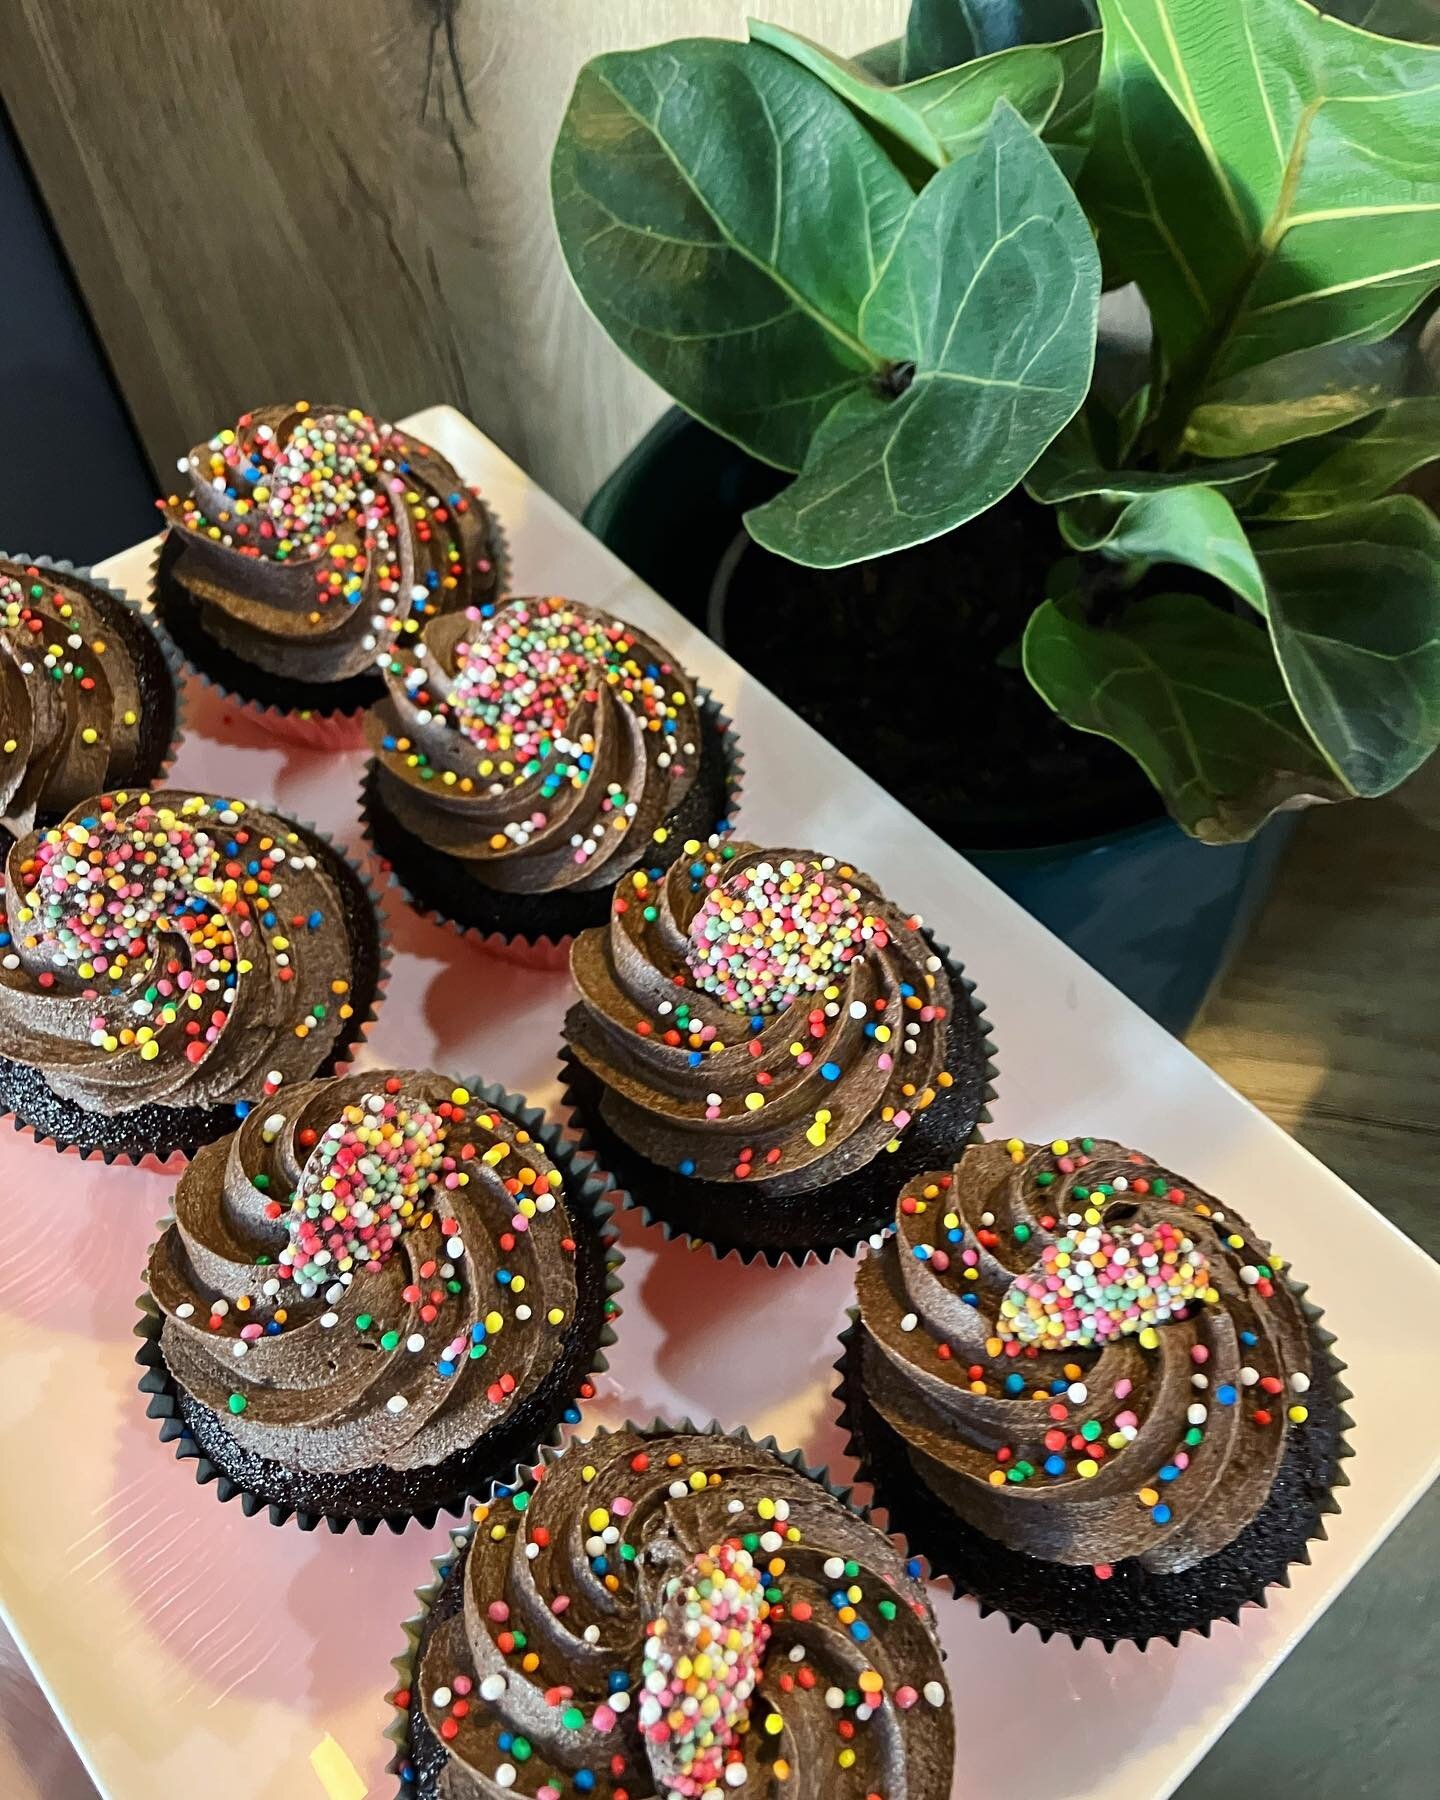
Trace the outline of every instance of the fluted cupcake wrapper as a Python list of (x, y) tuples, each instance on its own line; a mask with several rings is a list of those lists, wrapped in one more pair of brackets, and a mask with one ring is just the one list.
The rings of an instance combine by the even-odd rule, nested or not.
[[(550, 970), (566, 969), (575, 931), (535, 932), (525, 929), (524, 917), (544, 907), (548, 895), (509, 893), (484, 888), (460, 873), (449, 891), (488, 903), (491, 915), (482, 922), (463, 918), (428, 895), (421, 894), (381, 846), (376, 833), (385, 831), (386, 821), (379, 798), (375, 758), (369, 759), (360, 787), (359, 812), (367, 844), (408, 906), (421, 917), (475, 941), (491, 955), (522, 966)], [(723, 778), (728, 804), (723, 827), (731, 831), (741, 802), (744, 777), (744, 756), (736, 728), (714, 695), (701, 686), (695, 690), (701, 719), (720, 739)], [(608, 886), (593, 891), (596, 915), (578, 928), (583, 929), (606, 922), (616, 883), (631, 871), (625, 870)], [(642, 866), (666, 866), (680, 854), (686, 836), (708, 837), (720, 821), (702, 830), (683, 833), (671, 827), (676, 843), (671, 856), (651, 862), (642, 859)], [(436, 860), (451, 861), (431, 851)]]
[[(865, 1243), (878, 1244), (893, 1228), (895, 1197), (904, 1181), (893, 1178), (894, 1159), (883, 1152), (843, 1181), (874, 1187), (874, 1204), (847, 1203), (848, 1225), (836, 1235), (789, 1247), (746, 1241), (742, 1232), (732, 1241), (719, 1243), (671, 1213), (657, 1191), (661, 1183), (682, 1184), (686, 1178), (647, 1161), (632, 1151), (596, 1115), (585, 1089), (600, 1086), (566, 1046), (560, 1056), (561, 1097), (581, 1135), (581, 1141), (607, 1169), (621, 1205), (638, 1213), (644, 1225), (661, 1228), (667, 1241), (682, 1239), (696, 1249), (703, 1245), (718, 1261), (735, 1254), (745, 1265), (761, 1257), (771, 1266), (806, 1266), (812, 1259), (827, 1265), (835, 1253), (854, 1256)], [(968, 1132), (935, 1151), (936, 1161), (957, 1157), (966, 1144), (982, 1140), (981, 1126), (991, 1121), (990, 1104), (996, 1099), (997, 1055), (984, 1005), (964, 967), (933, 933), (925, 933), (933, 949), (944, 961), (954, 990), (963, 993), (973, 1019), (983, 1063), (977, 1109)], [(828, 1188), (821, 1186), (795, 1198), (823, 1202)], [(761, 1182), (742, 1189), (737, 1185), (737, 1201), (761, 1193)]]
[[(156, 1169), (193, 1156), (201, 1146), (228, 1134), (237, 1124), (233, 1106), (180, 1108), (150, 1104), (126, 1113), (98, 1113), (55, 1095), (40, 1068), (0, 1058), (0, 1120), (8, 1118), (15, 1130), (61, 1152)], [(345, 907), (347, 925), (365, 927), (369, 938), (362, 951), (352, 936), (356, 979), (351, 982), (352, 1013), (323, 1064), (309, 1078), (327, 1077), (345, 1071), (374, 1023), (388, 984), (391, 954), (384, 914), (369, 873), (340, 850), (326, 831), (288, 814), (279, 814), (307, 835), (326, 854)]]
[[(451, 1549), (431, 1558), (431, 1578), (414, 1593), (420, 1609), (402, 1623), (406, 1647), (390, 1661), (398, 1679), (387, 1697), (394, 1713), (383, 1734), (396, 1748), (387, 1768), (399, 1778), (396, 1800), (413, 1800), (415, 1789), (413, 1772), (405, 1773), (415, 1749), (416, 1725), (429, 1741), (423, 1748), (442, 1761), (446, 1753), (407, 1700), (413, 1695), (418, 1656), (432, 1608), (455, 1565), (468, 1548), (475, 1529), (473, 1521), (451, 1531)], [(714, 1420), (699, 1426), (687, 1417), (673, 1423), (657, 1417), (644, 1424), (628, 1420), (617, 1426), (602, 1428), (581, 1443), (591, 1443), (612, 1435), (629, 1434), (648, 1439), (677, 1435), (713, 1436), (737, 1440), (771, 1453), (798, 1473), (822, 1486), (831, 1496), (867, 1522), (871, 1522), (870, 1510), (855, 1502), (851, 1485), (832, 1482), (828, 1468), (809, 1464), (800, 1451), (782, 1449), (774, 1436), (757, 1437), (743, 1427), (727, 1428)], [(562, 1450), (547, 1445), (538, 1459), (542, 1467), (553, 1464)], [(515, 1487), (523, 1486), (527, 1470), (521, 1470)], [(406, 1705), (399, 1704), (400, 1696), (407, 1696)]]
[[(1127, 1563), (1116, 1564), (1110, 1579), (1102, 1582), (1084, 1567), (1046, 1563), (998, 1545), (960, 1519), (917, 1477), (896, 1434), (869, 1406), (861, 1389), (860, 1342), (863, 1330), (856, 1307), (841, 1334), (835, 1393), (847, 1452), (858, 1463), (858, 1480), (871, 1487), (873, 1508), (885, 1517), (886, 1529), (958, 1597), (976, 1599), (982, 1616), (999, 1615), (1013, 1633), (1028, 1625), (1045, 1641), (1064, 1637), (1077, 1649), (1089, 1640), (1102, 1643), (1107, 1652), (1126, 1641), (1142, 1650), (1158, 1638), (1177, 1646), (1190, 1632), (1206, 1638), (1221, 1619), (1237, 1626), (1246, 1605), (1264, 1606), (1269, 1588), (1290, 1585), (1290, 1568), (1311, 1561), (1309, 1544), (1326, 1538), (1324, 1516), (1341, 1511), (1333, 1489), (1348, 1485), (1342, 1462), (1353, 1454), (1344, 1434), (1354, 1423), (1344, 1408), (1352, 1394), (1340, 1378), (1346, 1365), (1333, 1353), (1334, 1335), (1323, 1328), (1321, 1310), (1307, 1300), (1303, 1284), (1295, 1283), (1317, 1359), (1329, 1378), (1326, 1393), (1317, 1381), (1307, 1396), (1314, 1417), (1323, 1402), (1327, 1416), (1315, 1423), (1328, 1437), (1317, 1453), (1329, 1464), (1324, 1495), (1308, 1501), (1309, 1518), (1292, 1522), (1282, 1517), (1287, 1496), (1279, 1482), (1262, 1512), (1224, 1549), (1176, 1577), (1138, 1572), (1146, 1592), (1164, 1600), (1164, 1584), (1191, 1580), (1198, 1569), (1214, 1579), (1214, 1609), (1190, 1599), (1189, 1616), (1140, 1628), (1126, 1618)], [(1003, 1598), (1003, 1569), (1020, 1570), (1047, 1600), (1047, 1613)], [(1244, 1558), (1251, 1542), (1256, 1543), (1267, 1566), (1247, 1570)], [(1272, 1507), (1278, 1515), (1252, 1539)], [(1285, 1539), (1276, 1556), (1275, 1537)]]
[[(202, 607), (175, 578), (172, 565), (179, 553), (174, 534), (167, 531), (158, 541), (152, 564), (150, 599), (151, 615), (167, 634), (188, 669), (245, 717), (276, 740), (306, 748), (332, 750), (364, 748), (364, 713), (384, 694), (383, 678), (368, 671), (334, 684), (308, 684), (255, 667), (217, 642), (202, 626)], [(507, 592), (511, 553), (503, 525), (486, 501), (491, 559), (496, 569), (496, 596)]]
[[(144, 746), (148, 756), (153, 755), (154, 769), (128, 785), (132, 788), (163, 787), (182, 745), (186, 722), (183, 661), (175, 645), (157, 622), (151, 610), (120, 587), (85, 567), (64, 559), (0, 550), (0, 562), (24, 563), (85, 584), (113, 601), (127, 620), (122, 627), (132, 648), (153, 647), (159, 661), (149, 672), (162, 689), (168, 684), (169, 721), (160, 720)], [(61, 815), (39, 812), (36, 821), (44, 827), (57, 822)], [(0, 847), (8, 847), (12, 834), (0, 827)], [(159, 680), (162, 670), (166, 681)]]
[(141, 1316), (134, 1332), (141, 1341), (135, 1359), (143, 1371), (137, 1386), (148, 1397), (147, 1416), (158, 1422), (161, 1443), (174, 1443), (176, 1460), (192, 1462), (197, 1484), (213, 1483), (222, 1503), (238, 1498), (247, 1517), (265, 1509), (272, 1526), (292, 1520), (305, 1532), (324, 1524), (336, 1534), (353, 1524), (361, 1535), (371, 1535), (383, 1522), (392, 1532), (401, 1533), (413, 1519), (430, 1529), (441, 1513), (462, 1517), (472, 1504), (515, 1482), (542, 1454), (559, 1449), (568, 1414), (590, 1398), (595, 1378), (609, 1369), (605, 1352), (617, 1341), (613, 1321), (619, 1316), (623, 1258), (606, 1184), (591, 1158), (537, 1107), (496, 1083), (466, 1082), (474, 1099), (522, 1123), (566, 1177), (566, 1204), (575, 1220), (595, 1233), (604, 1267), (604, 1288), (597, 1298), (594, 1339), (583, 1359), (583, 1371), (563, 1395), (555, 1396), (555, 1418), (520, 1450), (505, 1454), (497, 1468), (469, 1468), (458, 1486), (425, 1505), (370, 1514), (345, 1510), (313, 1510), (267, 1499), (248, 1490), (215, 1465), (197, 1443), (182, 1414), (179, 1388), (164, 1359), (160, 1340), (163, 1318), (147, 1290), (137, 1301)]

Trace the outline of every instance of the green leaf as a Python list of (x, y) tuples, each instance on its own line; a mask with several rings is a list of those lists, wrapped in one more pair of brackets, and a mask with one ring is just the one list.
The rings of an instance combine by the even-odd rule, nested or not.
[(1440, 43), (1440, 7), (1435, 0), (1319, 0), (1318, 11), (1377, 35), (1435, 45)]
[(853, 61), (841, 58), (805, 37), (767, 22), (750, 20), (750, 38), (780, 51), (820, 79), (847, 103), (936, 169), (974, 150), (983, 137), (997, 100), (1003, 97), (1037, 130), (1052, 116), (1064, 87), (1064, 66), (1053, 50), (1029, 47), (1003, 52), (908, 86), (888, 88)]
[(1092, 495), (1112, 501), (1125, 501), (1203, 482), (1207, 487), (1225, 490), (1234, 506), (1244, 505), (1258, 489), (1273, 466), (1271, 457), (1252, 457), (1171, 471), (1102, 467), (1096, 455), (1089, 421), (1082, 413), (1061, 432), (1033, 468), (1025, 484), (1032, 497), (1043, 503), (1057, 504)]
[(1273, 471), (1251, 513), (1259, 517), (1280, 520), (1310, 519), (1383, 495), (1413, 471), (1440, 457), (1440, 395), (1399, 400), (1335, 433), (1296, 444), (1279, 453)]
[(1077, 728), (1110, 738), (1136, 758), (1163, 797), (1173, 816), (1193, 836), (1215, 844), (1248, 838), (1275, 809), (1300, 797), (1343, 799), (1347, 791), (1321, 757), (1293, 708), (1265, 632), (1257, 620), (1228, 614), (1195, 595), (1173, 594), (1137, 602), (1113, 625), (1095, 627), (1048, 599), (1033, 613), (1024, 638), (1024, 666), (1032, 683), (1056, 712)]
[(1387, 792), (1422, 764), (1440, 743), (1440, 523), (1413, 497), (1394, 497), (1344, 509), (1325, 518), (1255, 533), (1255, 549), (1270, 592), (1269, 625), (1280, 667), (1297, 712), (1348, 789), (1367, 798)]
[(1210, 388), (1189, 418), (1183, 441), (1185, 450), (1203, 457), (1234, 457), (1331, 432), (1381, 408), (1424, 375), (1423, 358), (1417, 357), (1414, 333), (1408, 328), (1378, 343), (1341, 343), (1292, 352), (1244, 371)]
[(1097, 24), (1096, 0), (913, 0), (904, 37), (903, 73), (906, 80), (916, 80), (982, 56), (1023, 44), (1049, 43), (1087, 32)]
[(914, 368), (905, 391), (889, 399), (870, 386), (840, 401), (817, 434), (799, 478), (770, 503), (746, 515), (751, 534), (766, 547), (806, 564), (836, 566), (927, 540), (974, 517), (1011, 489), (1083, 402), (1093, 362), (1099, 292), (1099, 265), (1090, 231), (1074, 195), (1043, 146), (1003, 100), (976, 155), (941, 170), (922, 191), (861, 313), (860, 331), (867, 348), (893, 366)]
[(860, 340), (859, 311), (905, 220), (914, 195), (904, 178), (842, 101), (792, 61), (762, 46), (693, 40), (594, 59), (581, 72), (561, 129), (552, 164), (552, 197), (562, 248), (583, 300), (624, 352), (695, 416), (769, 463), (798, 469), (821, 422), (842, 398), (868, 386), (882, 360)]
[(903, 40), (896, 37), (859, 54), (854, 60), (862, 70), (887, 86), (899, 85), (903, 78), (902, 71)]
[(1376, 38), (1318, 14), (1301, 0), (1100, 0), (1105, 48), (1085, 190), (1108, 254), (1140, 283), (1174, 374), (1178, 426), (1203, 386), (1307, 347), (1378, 340), (1401, 323), (1440, 279), (1440, 51)]
[(1214, 487), (1196, 484), (1143, 493), (1127, 503), (1101, 541), (1084, 547), (1096, 549), (1112, 561), (1179, 564), (1195, 569), (1225, 584), (1263, 615), (1266, 607), (1265, 583), (1243, 528), (1229, 500)]

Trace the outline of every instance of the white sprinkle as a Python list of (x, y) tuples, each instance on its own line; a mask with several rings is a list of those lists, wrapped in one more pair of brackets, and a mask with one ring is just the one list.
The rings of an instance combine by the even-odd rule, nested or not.
[(329, 1329), (334, 1327), (338, 1322), (338, 1314), (333, 1311), (328, 1311), (321, 1315), (319, 1322), (322, 1328)]
[(432, 1695), (433, 1704), (438, 1708), (443, 1708), (449, 1705), (452, 1698), (452, 1690), (445, 1685), (435, 1689)]
[(1302, 1372), (1297, 1371), (1290, 1376), (1290, 1384), (1293, 1390), (1297, 1393), (1303, 1394), (1309, 1391), (1311, 1384), (1309, 1376)]
[(406, 1341), (406, 1349), (415, 1354), (425, 1349), (426, 1340), (423, 1334), (417, 1332), (410, 1335)]
[(506, 1691), (507, 1683), (505, 1676), (498, 1674), (492, 1674), (487, 1676), (482, 1680), (479, 1691), (482, 1699), (488, 1702), (494, 1702), (501, 1698)]
[(926, 1683), (923, 1690), (924, 1697), (933, 1707), (941, 1707), (946, 1701), (946, 1692), (944, 1687), (940, 1682), (932, 1680)]
[(839, 1711), (844, 1705), (844, 1692), (837, 1687), (832, 1686), (826, 1690), (825, 1703), (829, 1709)]
[(513, 1764), (507, 1762), (499, 1765), (495, 1771), (495, 1779), (497, 1784), (503, 1788), (509, 1788), (513, 1786), (517, 1778), (517, 1771)]
[(194, 1304), (186, 1302), (176, 1307), (175, 1312), (176, 1317), (182, 1319), (187, 1319), (194, 1315), (195, 1309)]
[(1189, 1424), (1198, 1426), (1204, 1422), (1208, 1415), (1208, 1408), (1203, 1403), (1194, 1403), (1187, 1410), (1187, 1420)]
[(403, 1395), (398, 1394), (391, 1397), (387, 1402), (387, 1411), (397, 1415), (404, 1412), (407, 1408), (409, 1403), (407, 1398)]
[(1239, 1379), (1242, 1385), (1248, 1387), (1257, 1383), (1259, 1379), (1258, 1371), (1252, 1367), (1246, 1366), (1239, 1371)]
[(845, 1563), (843, 1559), (836, 1557), (831, 1557), (826, 1560), (823, 1566), (823, 1572), (828, 1580), (837, 1580), (845, 1574)]
[(918, 1326), (918, 1316), (913, 1312), (908, 1312), (900, 1319), (900, 1329), (905, 1333), (913, 1332)]

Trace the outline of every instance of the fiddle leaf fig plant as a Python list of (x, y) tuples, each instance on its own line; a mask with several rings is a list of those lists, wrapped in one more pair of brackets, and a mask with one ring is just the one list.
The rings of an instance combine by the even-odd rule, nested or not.
[[(1057, 555), (1046, 592), (1013, 595), (1022, 666), (1038, 693), (1073, 726), (1111, 738), (1137, 758), (1184, 829), (1211, 842), (1246, 838), (1279, 806), (1388, 792), (1440, 744), (1440, 523), (1418, 500), (1391, 490), (1440, 453), (1435, 307), (1440, 267), (1440, 17), (1426, 0), (1040, 0), (915, 0), (903, 37), (852, 61), (777, 26), (753, 22), (748, 43), (691, 40), (598, 58), (582, 70), (555, 149), (551, 191), (564, 254), (585, 302), (618, 344), (689, 412), (794, 479), (745, 522), (772, 552), (821, 568), (878, 557), (955, 531), (1020, 486), (1055, 518)], [(1149, 316), (1148, 356), (1118, 360), (1102, 328), (1101, 287), (1133, 286)], [(955, 583), (965, 581), (964, 533), (955, 538)]]

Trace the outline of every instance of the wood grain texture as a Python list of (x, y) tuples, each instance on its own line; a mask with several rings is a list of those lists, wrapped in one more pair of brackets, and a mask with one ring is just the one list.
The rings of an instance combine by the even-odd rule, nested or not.
[[(356, 400), (392, 417), (439, 400), (459, 405), (564, 502), (577, 508), (662, 407), (659, 390), (631, 368), (584, 312), (563, 268), (550, 219), (547, 164), (577, 69), (597, 51), (684, 35), (742, 35), (746, 7), (737, 0), (274, 0), (248, 6), (214, 0), (7, 0), (0, 8), (0, 86), (161, 481), (186, 449), (251, 404), (274, 399)], [(858, 49), (898, 30), (904, 0), (771, 0), (765, 14), (842, 48)]]

